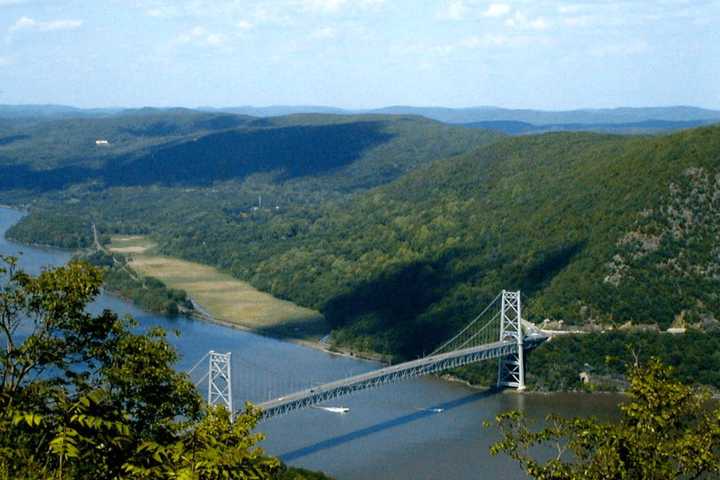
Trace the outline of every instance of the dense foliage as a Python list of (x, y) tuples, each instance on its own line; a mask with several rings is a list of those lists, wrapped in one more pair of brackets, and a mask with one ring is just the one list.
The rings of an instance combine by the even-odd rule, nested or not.
[[(720, 316), (720, 275), (717, 213), (720, 207), (720, 127), (701, 128), (661, 137), (622, 137), (593, 134), (552, 134), (502, 139), (469, 153), (429, 162), (449, 153), (461, 153), (491, 137), (471, 138), (451, 128), (412, 118), (307, 116), (271, 119), (263, 132), (214, 132), (197, 141), (169, 145), (172, 157), (145, 155), (150, 177), (160, 164), (172, 181), (152, 184), (83, 184), (36, 197), (32, 211), (63, 212), (95, 219), (102, 233), (151, 234), (163, 253), (214, 265), (273, 294), (322, 311), (334, 328), (334, 342), (358, 350), (370, 350), (410, 357), (429, 351), (465, 323), (503, 287), (523, 290), (526, 316), (535, 322), (547, 319), (599, 329), (630, 323), (711, 328)], [(353, 140), (346, 151), (336, 144), (329, 148), (334, 160), (318, 170), (318, 163), (305, 163), (302, 172), (287, 168), (232, 177), (216, 172), (212, 186), (205, 185), (188, 165), (193, 157), (202, 163), (237, 137), (248, 146), (274, 131), (277, 153), (289, 146), (307, 154), (333, 137)], [(357, 149), (365, 148), (356, 159), (346, 163)], [(300, 137), (315, 145), (299, 147)], [(177, 169), (169, 164), (170, 157), (178, 159)], [(264, 160), (274, 164), (280, 153)]]
[(37, 212), (24, 218), (22, 222), (13, 225), (8, 236), (17, 241), (25, 244), (48, 245), (69, 249), (77, 249), (91, 247), (93, 240), (90, 220), (77, 215), (65, 214), (59, 211)]
[[(628, 384), (625, 377), (626, 365), (632, 362), (634, 354), (647, 358), (651, 356), (674, 368), (676, 377), (684, 383), (712, 386), (715, 391), (720, 389), (720, 332), (707, 333), (691, 330), (684, 334), (675, 335), (651, 332), (626, 332), (620, 331), (558, 336), (526, 354), (526, 383), (530, 389), (538, 391), (568, 391), (625, 390)], [(497, 366), (493, 361), (462, 369), (454, 373), (477, 385), (493, 386), (497, 377)], [(585, 383), (580, 377), (581, 371), (587, 374)]]
[[(268, 456), (255, 445), (262, 437), (252, 432), (260, 413), (251, 406), (231, 420), (229, 413), (221, 408), (206, 408), (188, 377), (172, 369), (178, 355), (158, 328), (139, 334), (131, 331), (132, 323), (107, 310), (96, 316), (86, 312), (85, 307), (98, 294), (102, 281), (101, 271), (84, 262), (74, 261), (65, 266), (47, 270), (35, 277), (17, 269), (15, 259), (2, 257), (0, 268), (0, 479), (92, 479), (101, 478), (194, 479), (287, 478), (288, 474), (277, 459)], [(300, 471), (295, 478), (304, 478)]]
[(653, 359), (645, 366), (634, 365), (630, 373), (629, 401), (620, 407), (621, 417), (617, 423), (604, 423), (591, 418), (577, 418), (569, 419), (553, 416), (547, 418), (545, 427), (539, 430), (533, 429), (519, 412), (504, 413), (496, 419), (504, 437), (491, 448), (493, 454), (504, 453), (519, 462), (529, 476), (539, 480), (592, 480), (611, 479), (662, 480), (716, 478), (720, 473), (720, 410), (707, 406), (708, 396), (697, 392), (675, 379), (670, 368)]

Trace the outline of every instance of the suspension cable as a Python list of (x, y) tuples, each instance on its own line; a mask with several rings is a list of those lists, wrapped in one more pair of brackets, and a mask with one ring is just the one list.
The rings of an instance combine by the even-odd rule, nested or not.
[(209, 372), (208, 372), (196, 382), (194, 382), (195, 387), (197, 387), (209, 376)]
[(199, 360), (188, 370), (185, 372), (189, 375), (208, 357), (209, 353), (208, 351), (203, 357)]
[(492, 325), (497, 318), (500, 312), (496, 312), (493, 317), (476, 332), (470, 337), (462, 343), (454, 348), (454, 350), (458, 350), (464, 347), (482, 333), (484, 332), (487, 327)]
[(430, 355), (435, 355), (449, 345), (458, 338), (477, 322), (496, 302), (501, 296), (503, 292), (500, 292), (485, 308), (482, 312), (478, 315), (464, 328), (457, 334), (452, 338), (446, 342), (441, 346), (432, 352)]

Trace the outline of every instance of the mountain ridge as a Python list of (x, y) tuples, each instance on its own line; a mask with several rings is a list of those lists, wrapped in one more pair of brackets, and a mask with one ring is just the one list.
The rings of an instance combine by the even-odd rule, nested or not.
[(364, 109), (345, 109), (336, 107), (311, 105), (305, 106), (281, 105), (261, 107), (254, 106), (185, 108), (181, 107), (167, 107), (163, 108), (151, 107), (127, 109), (119, 108), (82, 109), (74, 107), (53, 105), (0, 105), (0, 118), (27, 118), (38, 117), (45, 118), (95, 116), (108, 116), (143, 110), (164, 112), (181, 109), (217, 113), (231, 113), (265, 118), (307, 113), (346, 115), (368, 114), (407, 115), (418, 115), (446, 123), (467, 123), (491, 121), (516, 121), (529, 123), (538, 126), (566, 124), (613, 124), (634, 123), (648, 121), (720, 121), (720, 111), (691, 106), (591, 108), (584, 109), (558, 110), (510, 109), (499, 107), (487, 106), (460, 108), (438, 107), (392, 106)]

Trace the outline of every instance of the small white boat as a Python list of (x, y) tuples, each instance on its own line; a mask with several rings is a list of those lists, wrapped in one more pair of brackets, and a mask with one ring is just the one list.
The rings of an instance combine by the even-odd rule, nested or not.
[(317, 408), (333, 413), (335, 413), (344, 414), (350, 411), (350, 408), (344, 407), (327, 407), (319, 406), (315, 408)]

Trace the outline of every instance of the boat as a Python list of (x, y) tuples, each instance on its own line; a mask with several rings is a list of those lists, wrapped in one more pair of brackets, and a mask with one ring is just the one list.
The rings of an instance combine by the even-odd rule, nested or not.
[(315, 408), (324, 410), (329, 412), (334, 413), (344, 414), (349, 412), (351, 408), (345, 407), (327, 407), (319, 406)]

